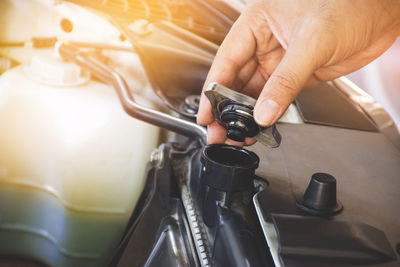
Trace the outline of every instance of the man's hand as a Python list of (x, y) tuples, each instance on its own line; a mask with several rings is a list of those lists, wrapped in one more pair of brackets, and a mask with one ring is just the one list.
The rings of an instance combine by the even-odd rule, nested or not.
[[(255, 121), (262, 126), (268, 126), (276, 122), (301, 90), (318, 82), (331, 80), (359, 69), (376, 58), (389, 48), (400, 33), (400, 0), (296, 0), (250, 0), (245, 10), (234, 24), (218, 51), (205, 83), (216, 82), (258, 99), (254, 111)], [(241, 146), (244, 144), (226, 139), (226, 131), (214, 120), (208, 99), (202, 93), (197, 122), (208, 127), (208, 143), (227, 143)], [(246, 139), (245, 146), (255, 142), (251, 139)]]

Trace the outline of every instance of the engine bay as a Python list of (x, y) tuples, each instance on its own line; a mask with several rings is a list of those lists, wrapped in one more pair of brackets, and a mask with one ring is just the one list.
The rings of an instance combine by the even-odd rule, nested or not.
[(211, 102), (215, 119), (227, 129), (229, 138), (239, 141), (251, 136), (259, 142), (246, 148), (223, 144), (207, 145), (206, 129), (196, 123), (199, 99), (207, 73), (220, 44), (245, 4), (241, 1), (183, 0), (99, 1), (6, 0), (0, 4), (0, 122), (3, 126), (0, 137), (0, 266), (9, 266), (363, 266), (398, 266), (400, 249), (399, 193), (400, 183), (400, 136), (391, 118), (376, 101), (345, 77), (322, 83), (302, 92), (290, 106), (278, 123), (270, 127), (258, 127), (253, 118), (254, 99), (218, 84), (212, 84), (204, 91)]

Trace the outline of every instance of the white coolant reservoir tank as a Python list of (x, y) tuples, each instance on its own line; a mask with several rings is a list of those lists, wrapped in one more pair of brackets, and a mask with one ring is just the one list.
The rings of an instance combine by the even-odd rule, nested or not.
[(157, 144), (159, 130), (155, 127), (132, 118), (124, 112), (113, 89), (105, 84), (89, 79), (89, 75), (73, 63), (63, 62), (49, 54), (34, 56), (31, 65), (18, 67), (3, 74), (0, 79), (0, 183), (24, 186), (50, 194), (67, 209), (75, 211), (125, 215), (129, 217), (143, 188), (145, 167), (151, 151)]

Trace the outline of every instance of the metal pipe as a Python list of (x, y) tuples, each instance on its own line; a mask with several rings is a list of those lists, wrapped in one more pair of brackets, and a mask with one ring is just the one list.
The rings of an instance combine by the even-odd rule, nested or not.
[(187, 121), (140, 105), (136, 103), (125, 81), (122, 76), (99, 61), (89, 54), (82, 53), (77, 46), (67, 43), (61, 43), (58, 47), (58, 51), (62, 58), (73, 61), (82, 67), (88, 70), (99, 79), (112, 85), (115, 89), (122, 105), (125, 111), (131, 116), (135, 118), (180, 134), (197, 139), (202, 145), (206, 145), (207, 141), (206, 137), (207, 133), (205, 128), (192, 122)]

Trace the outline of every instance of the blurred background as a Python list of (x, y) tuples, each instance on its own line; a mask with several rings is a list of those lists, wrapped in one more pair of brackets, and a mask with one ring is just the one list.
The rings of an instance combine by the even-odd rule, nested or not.
[(369, 94), (380, 104), (381, 104), (390, 115), (395, 122), (398, 130), (400, 129), (400, 38), (397, 38), (393, 46), (377, 59), (361, 69), (348, 75), (349, 78)]

